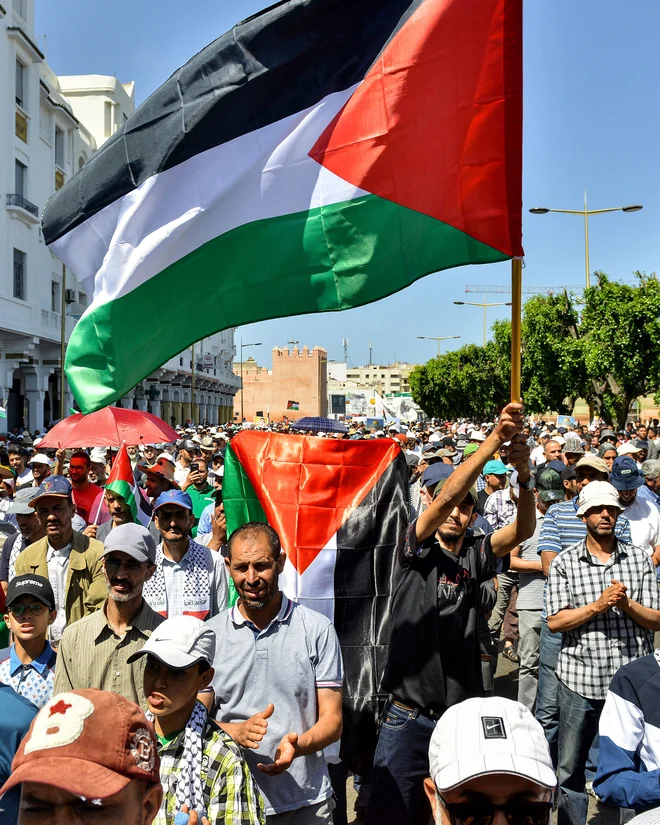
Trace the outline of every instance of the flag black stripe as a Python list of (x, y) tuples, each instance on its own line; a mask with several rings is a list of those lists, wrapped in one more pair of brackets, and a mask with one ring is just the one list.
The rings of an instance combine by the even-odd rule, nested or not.
[(383, 698), (380, 692), (380, 682), (385, 667), (390, 634), (391, 611), (398, 539), (408, 522), (409, 502), (408, 470), (403, 454), (399, 454), (337, 533), (337, 556), (335, 570), (335, 602), (334, 625), (341, 645), (345, 671), (344, 690), (344, 726), (342, 736), (342, 757), (353, 771), (362, 776), (369, 775), (377, 738), (377, 715)]
[(177, 165), (199, 153), (280, 120), (317, 103), (331, 93), (342, 91), (362, 80), (382, 50), (424, 0), (285, 0), (240, 23), (202, 50), (155, 91), (89, 161), (80, 172), (49, 200), (44, 214), (43, 231), (48, 245), (157, 173)]

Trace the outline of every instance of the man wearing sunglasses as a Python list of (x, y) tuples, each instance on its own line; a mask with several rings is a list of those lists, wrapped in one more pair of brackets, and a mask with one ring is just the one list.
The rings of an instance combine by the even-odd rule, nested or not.
[(154, 539), (146, 528), (133, 522), (116, 526), (105, 539), (102, 560), (108, 595), (100, 610), (67, 628), (61, 640), (55, 682), (55, 692), (92, 688), (116, 692), (147, 709), (143, 688), (144, 658), (129, 665), (128, 660), (133, 653), (140, 651), (155, 628), (162, 623), (163, 618), (153, 611), (143, 598), (143, 586), (153, 575), (155, 568), (156, 547)]
[(435, 825), (545, 825), (549, 825), (552, 808), (552, 795), (556, 780), (548, 745), (542, 727), (522, 704), (498, 697), (468, 699), (448, 709), (437, 724), (431, 737), (429, 752), (430, 778), (425, 779), (424, 788), (433, 810)]
[(57, 615), (53, 590), (48, 580), (41, 576), (29, 574), (12, 578), (7, 591), (5, 621), (12, 634), (14, 640), (7, 658), (0, 663), (0, 682), (8, 685), (39, 708), (43, 707), (53, 695), (54, 672), (56, 655), (46, 638), (49, 625), (53, 623)]

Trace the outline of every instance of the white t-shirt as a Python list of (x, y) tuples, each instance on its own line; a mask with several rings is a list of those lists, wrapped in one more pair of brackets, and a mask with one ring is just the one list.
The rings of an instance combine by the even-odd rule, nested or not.
[(545, 462), (544, 447), (538, 446), (531, 451), (530, 456), (531, 463), (535, 466), (539, 466)]
[(633, 545), (637, 546), (652, 554), (656, 546), (660, 544), (660, 512), (656, 507), (638, 495), (633, 503), (624, 510), (625, 516), (629, 520), (632, 540)]

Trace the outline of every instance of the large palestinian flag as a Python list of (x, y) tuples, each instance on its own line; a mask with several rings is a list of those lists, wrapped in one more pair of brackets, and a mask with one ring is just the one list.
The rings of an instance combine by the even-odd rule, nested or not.
[[(67, 350), (66, 373), (82, 412), (94, 411), (118, 398), (174, 354), (218, 330), (270, 318), (356, 307), (398, 291), (428, 273), (462, 264), (495, 262), (521, 255), (522, 56), (522, 0), (284, 0), (245, 21), (204, 49), (160, 87), (46, 205), (43, 226), (46, 242), (84, 284), (93, 301), (76, 326)], [(146, 306), (161, 325), (142, 322)]]
[(266, 521), (277, 530), (287, 557), (280, 587), (288, 596), (328, 616), (334, 623), (342, 648), (345, 672), (342, 756), (359, 775), (369, 775), (376, 739), (376, 720), (381, 697), (378, 689), (385, 664), (390, 631), (390, 604), (395, 566), (395, 547), (408, 519), (408, 470), (399, 446), (394, 440), (349, 441), (244, 430), (230, 442), (225, 454), (223, 497), (229, 534), (248, 521)]

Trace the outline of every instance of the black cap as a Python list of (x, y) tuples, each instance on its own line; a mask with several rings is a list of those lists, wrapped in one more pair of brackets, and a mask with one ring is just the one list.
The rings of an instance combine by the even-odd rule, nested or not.
[(33, 574), (24, 574), (26, 575), (17, 576), (12, 579), (9, 584), (6, 596), (6, 606), (8, 607), (19, 598), (24, 595), (29, 595), (35, 597), (51, 610), (55, 610), (55, 599), (53, 591), (49, 581), (45, 577)]
[(576, 478), (576, 471), (574, 466), (568, 466), (561, 472), (561, 477), (562, 481), (570, 480)]

